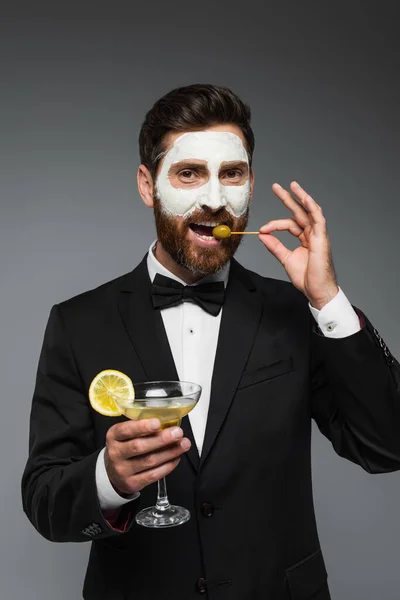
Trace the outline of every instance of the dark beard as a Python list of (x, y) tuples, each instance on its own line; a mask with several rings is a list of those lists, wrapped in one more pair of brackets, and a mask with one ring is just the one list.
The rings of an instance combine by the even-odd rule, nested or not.
[(224, 208), (216, 212), (208, 211), (206, 207), (201, 211), (197, 211), (179, 223), (176, 218), (165, 213), (158, 198), (154, 196), (154, 213), (158, 240), (166, 251), (177, 264), (194, 274), (205, 276), (220, 271), (223, 267), (235, 254), (244, 236), (235, 235), (222, 240), (221, 244), (217, 247), (211, 248), (205, 248), (194, 245), (192, 241), (185, 239), (189, 225), (193, 223), (218, 221), (227, 225), (231, 228), (235, 225), (235, 230), (244, 231), (247, 225), (249, 213), (249, 207), (239, 219), (235, 221), (231, 214)]

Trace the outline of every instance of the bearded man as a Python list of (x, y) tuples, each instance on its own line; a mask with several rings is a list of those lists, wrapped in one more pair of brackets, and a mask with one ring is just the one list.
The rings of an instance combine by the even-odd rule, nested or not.
[[(93, 542), (82, 596), (88, 600), (194, 600), (201, 595), (211, 600), (326, 600), (330, 598), (324, 561), (318, 537), (313, 506), (310, 451), (312, 417), (338, 454), (374, 474), (400, 469), (400, 366), (364, 313), (351, 305), (336, 280), (323, 210), (298, 183), (292, 181), (289, 192), (275, 182), (272, 187), (277, 198), (292, 212), (293, 217), (271, 221), (262, 227), (258, 238), (281, 263), (291, 282), (263, 277), (243, 267), (233, 258), (242, 237), (237, 234), (223, 240), (214, 239), (212, 228), (223, 223), (235, 231), (245, 230), (254, 184), (252, 161), (254, 142), (249, 109), (230, 89), (210, 85), (194, 85), (170, 91), (147, 114), (140, 133), (139, 193), (146, 205), (154, 210), (157, 238), (133, 272), (53, 307), (46, 330), (32, 405), (30, 451), (22, 483), (24, 509), (35, 528), (47, 539), (57, 542)], [(202, 386), (201, 400), (180, 426), (161, 430), (158, 418), (138, 421), (103, 416), (92, 409), (88, 399), (89, 386), (97, 373), (110, 367), (128, 375), (133, 382), (161, 380), (196, 382)], [(170, 498), (191, 511), (191, 520), (177, 527), (154, 529), (138, 526), (134, 515), (155, 501), (157, 481), (167, 474)], [(287, 229), (301, 244), (291, 252), (272, 233)], [(214, 290), (206, 304), (201, 299), (201, 289)]]

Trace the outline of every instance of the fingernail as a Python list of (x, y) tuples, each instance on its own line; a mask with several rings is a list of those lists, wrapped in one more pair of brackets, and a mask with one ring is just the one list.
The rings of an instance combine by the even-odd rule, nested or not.
[(161, 425), (160, 421), (157, 419), (151, 419), (149, 422), (148, 426), (150, 430), (155, 430), (153, 431), (160, 429)]
[(182, 429), (178, 428), (180, 427), (176, 427), (171, 429), (171, 434), (174, 439), (177, 439), (181, 437), (183, 433)]
[(189, 440), (187, 439), (183, 439), (181, 443), (181, 447), (185, 450), (188, 450), (190, 448), (191, 444)]

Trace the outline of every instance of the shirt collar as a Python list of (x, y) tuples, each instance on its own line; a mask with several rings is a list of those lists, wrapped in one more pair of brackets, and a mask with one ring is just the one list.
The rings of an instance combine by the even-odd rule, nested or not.
[[(151, 245), (148, 252), (147, 261), (147, 266), (150, 278), (152, 283), (157, 273), (171, 278), (186, 286), (188, 284), (171, 272), (157, 260), (154, 254), (154, 250), (157, 239)], [(230, 262), (228, 262), (221, 270), (214, 274), (206, 276), (192, 285), (196, 285), (216, 281), (223, 281), (226, 287), (228, 281), (230, 266)]]

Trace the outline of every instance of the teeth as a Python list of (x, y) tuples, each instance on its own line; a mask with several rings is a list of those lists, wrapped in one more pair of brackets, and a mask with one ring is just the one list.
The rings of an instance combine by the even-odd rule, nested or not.
[(219, 225), (219, 223), (217, 222), (200, 222), (195, 224), (205, 226), (211, 227), (215, 227)]
[(205, 239), (203, 240), (209, 241), (215, 238), (212, 236), (200, 235), (200, 234), (196, 232), (196, 235), (200, 238)]

